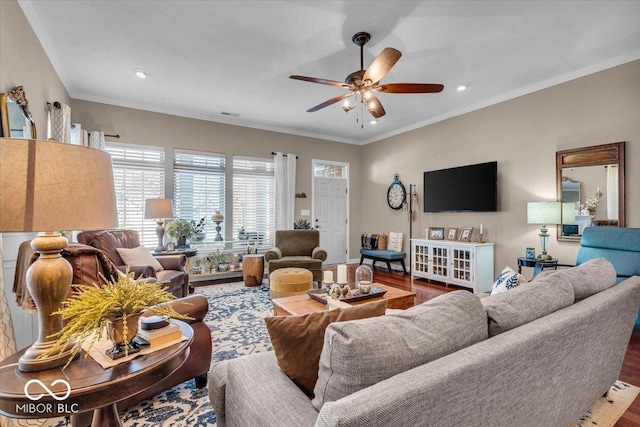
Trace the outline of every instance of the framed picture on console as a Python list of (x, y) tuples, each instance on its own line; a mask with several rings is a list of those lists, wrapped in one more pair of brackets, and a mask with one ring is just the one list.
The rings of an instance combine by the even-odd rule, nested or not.
[(460, 231), (460, 236), (459, 234), (458, 240), (461, 241), (469, 242), (471, 239), (472, 234), (474, 229), (473, 227), (462, 227)]
[(535, 248), (526, 248), (526, 259), (536, 259)]
[(458, 234), (458, 228), (448, 228), (446, 232), (446, 240), (453, 241), (457, 240)]
[(427, 235), (428, 239), (433, 240), (444, 240), (444, 235), (445, 231), (444, 227), (429, 227), (427, 230)]

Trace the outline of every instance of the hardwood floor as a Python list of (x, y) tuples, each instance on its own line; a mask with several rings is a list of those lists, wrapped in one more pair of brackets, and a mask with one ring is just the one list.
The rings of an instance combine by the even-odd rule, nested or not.
[[(431, 283), (422, 279), (415, 280), (413, 286), (411, 283), (410, 275), (403, 275), (401, 272), (389, 273), (386, 268), (374, 268), (374, 280), (392, 286), (406, 290), (410, 290), (416, 293), (416, 305), (445, 293), (465, 288), (459, 288), (451, 285), (447, 286), (441, 284)], [(633, 333), (628, 347), (619, 379), (630, 384), (640, 386), (640, 327), (636, 326)], [(636, 427), (640, 426), (640, 397), (638, 397), (622, 417), (615, 425), (619, 427)], [(348, 265), (348, 277), (352, 280), (355, 276), (355, 270), (358, 265), (354, 264)]]

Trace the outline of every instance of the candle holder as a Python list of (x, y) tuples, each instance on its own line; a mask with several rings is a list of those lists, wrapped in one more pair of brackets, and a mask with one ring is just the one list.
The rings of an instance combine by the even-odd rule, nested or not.
[(485, 243), (483, 237), (483, 233), (479, 233), (478, 243)]
[(224, 221), (224, 216), (218, 209), (213, 216), (212, 219), (213, 221), (216, 225), (215, 229), (217, 234), (216, 235), (214, 239), (214, 241), (223, 241), (223, 238), (221, 234), (220, 235), (221, 228), (220, 224)]

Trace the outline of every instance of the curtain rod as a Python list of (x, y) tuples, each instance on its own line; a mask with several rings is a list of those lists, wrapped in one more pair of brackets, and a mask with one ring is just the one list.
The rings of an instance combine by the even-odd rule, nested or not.
[[(279, 154), (276, 152), (271, 152), (272, 156), (273, 155)], [(284, 154), (282, 155), (286, 157), (287, 155), (288, 154)], [(296, 159), (297, 159), (299, 158), (296, 154)]]

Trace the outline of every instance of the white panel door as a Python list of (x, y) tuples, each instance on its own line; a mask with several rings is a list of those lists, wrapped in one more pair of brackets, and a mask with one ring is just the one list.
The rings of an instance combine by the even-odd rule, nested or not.
[(314, 219), (313, 226), (320, 231), (320, 241), (321, 247), (327, 251), (328, 255), (325, 264), (332, 264), (345, 263), (347, 258), (346, 248), (347, 236), (347, 181), (344, 179), (335, 179), (331, 178), (315, 177), (314, 188)]

